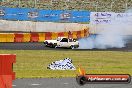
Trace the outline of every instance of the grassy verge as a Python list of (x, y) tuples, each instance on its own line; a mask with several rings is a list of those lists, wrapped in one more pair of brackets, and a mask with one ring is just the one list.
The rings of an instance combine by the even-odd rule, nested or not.
[(77, 73), (77, 71), (64, 71), (52, 70), (48, 70), (46, 67), (52, 62), (56, 60), (65, 59), (63, 58), (70, 57), (73, 61), (73, 65), (74, 63), (75, 67), (78, 67), (79, 63), (85, 69), (88, 74), (127, 74), (125, 73), (130, 74), (132, 75), (132, 52), (126, 52), (108, 51), (77, 51), (67, 50), (63, 51), (63, 50), (58, 51), (52, 50), (0, 50), (0, 53), (3, 54), (16, 54), (17, 58), (16, 57), (17, 61), (13, 68), (16, 73), (16, 77), (19, 78), (31, 78), (50, 77), (75, 77)]

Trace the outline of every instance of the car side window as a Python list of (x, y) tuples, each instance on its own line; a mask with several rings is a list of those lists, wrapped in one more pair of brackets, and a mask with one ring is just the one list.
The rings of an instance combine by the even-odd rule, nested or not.
[(63, 38), (60, 42), (68, 42), (68, 39), (67, 38)]

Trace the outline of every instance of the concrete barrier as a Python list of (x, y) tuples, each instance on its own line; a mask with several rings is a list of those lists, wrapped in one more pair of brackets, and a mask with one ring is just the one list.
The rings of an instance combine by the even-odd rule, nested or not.
[(57, 38), (57, 37), (61, 37), (74, 38), (78, 39), (79, 38), (87, 37), (89, 34), (88, 30), (90, 29), (83, 29), (85, 30), (76, 31), (62, 32), (51, 32), (37, 33), (38, 32), (34, 33), (0, 33), (0, 42), (43, 42), (45, 40), (53, 40)]
[(10, 54), (0, 54), (0, 88), (12, 88), (12, 81), (15, 80), (15, 73), (14, 73), (12, 68), (14, 68), (12, 66), (14, 65), (12, 64), (16, 62), (16, 55)]
[(15, 32), (13, 31), (22, 32), (63, 32), (74, 31), (78, 31), (88, 28), (87, 24), (71, 23), (62, 23), (46, 22), (40, 22), (24, 21), (12, 21), (4, 20), (0, 20), (0, 31), (4, 31), (5, 32), (10, 31)]

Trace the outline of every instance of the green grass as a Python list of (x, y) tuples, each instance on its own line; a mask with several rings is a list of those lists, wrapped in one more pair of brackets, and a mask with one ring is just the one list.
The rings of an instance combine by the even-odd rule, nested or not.
[(0, 53), (3, 54), (16, 54), (16, 61), (17, 61), (13, 68), (16, 73), (16, 77), (19, 78), (29, 78), (52, 77), (75, 77), (78, 72), (76, 71), (72, 71), (66, 70), (68, 71), (48, 70), (47, 68), (48, 64), (56, 60), (65, 59), (63, 58), (70, 57), (73, 61), (73, 63), (77, 69), (79, 64), (80, 65), (85, 69), (88, 74), (131, 74), (132, 76), (132, 52), (127, 52), (109, 51), (80, 51), (64, 50), (66, 51), (60, 50), (61, 51), (57, 50), (0, 50)]

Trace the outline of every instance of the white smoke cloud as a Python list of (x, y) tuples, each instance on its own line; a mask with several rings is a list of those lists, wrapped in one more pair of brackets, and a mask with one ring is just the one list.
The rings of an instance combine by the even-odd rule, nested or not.
[[(132, 28), (132, 26), (129, 25), (131, 25), (130, 23), (132, 22), (128, 22), (127, 24), (127, 20), (131, 20), (127, 17), (125, 16), (123, 17), (122, 17), (118, 19), (115, 18), (112, 22), (111, 24), (107, 25), (107, 27), (103, 27), (101, 30), (96, 36), (92, 35), (86, 38), (80, 39), (79, 42), (80, 46), (79, 44), (79, 49), (91, 49), (95, 48), (100, 49), (115, 48), (120, 48), (125, 47), (126, 43), (125, 39), (127, 38), (123, 35), (127, 35), (124, 33), (129, 33), (128, 29)], [(96, 29), (99, 30), (101, 29)], [(128, 27), (129, 26), (131, 27)]]

